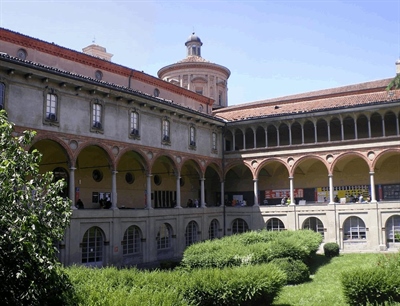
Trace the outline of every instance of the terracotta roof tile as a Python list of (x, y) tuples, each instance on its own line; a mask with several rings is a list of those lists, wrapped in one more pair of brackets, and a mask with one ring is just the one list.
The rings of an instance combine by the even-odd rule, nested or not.
[(230, 121), (272, 117), (305, 113), (331, 110), (372, 104), (389, 102), (400, 99), (400, 90), (391, 91), (391, 95), (386, 91), (386, 87), (392, 79), (382, 80), (336, 88), (305, 93), (283, 97), (243, 104), (225, 108), (214, 111), (213, 114), (217, 117)]

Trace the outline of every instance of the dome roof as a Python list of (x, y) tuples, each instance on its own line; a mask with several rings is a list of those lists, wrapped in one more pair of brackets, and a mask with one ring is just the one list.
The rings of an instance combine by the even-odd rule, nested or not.
[(194, 31), (188, 38), (185, 44), (189, 43), (190, 42), (198, 42), (202, 44), (201, 40), (195, 33)]

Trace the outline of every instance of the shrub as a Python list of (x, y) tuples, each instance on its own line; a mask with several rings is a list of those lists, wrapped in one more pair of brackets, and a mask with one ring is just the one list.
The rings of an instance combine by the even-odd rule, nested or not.
[(290, 258), (278, 258), (271, 261), (271, 263), (276, 265), (283, 271), (284, 271), (287, 277), (287, 284), (299, 284), (308, 281), (310, 276), (310, 272), (308, 266), (303, 262), (299, 260), (295, 260)]
[(201, 269), (192, 271), (190, 275), (182, 289), (185, 300), (191, 305), (200, 305), (204, 306), (213, 305), (245, 305), (250, 306), (255, 305), (260, 306), (273, 304), (272, 302), (286, 283), (286, 274), (275, 265), (267, 264), (262, 265), (246, 266), (221, 269)]
[(339, 256), (340, 249), (338, 244), (333, 242), (329, 242), (331, 243), (326, 243), (324, 246), (324, 253), (326, 257), (332, 257)]
[(360, 270), (353, 270), (343, 273), (341, 277), (341, 281), (344, 295), (346, 300), (349, 305), (354, 306), (371, 304), (374, 305), (381, 305), (387, 302), (391, 302), (397, 299), (399, 295), (396, 299), (396, 283), (399, 284), (399, 281), (392, 282), (394, 279), (387, 270), (374, 267)]

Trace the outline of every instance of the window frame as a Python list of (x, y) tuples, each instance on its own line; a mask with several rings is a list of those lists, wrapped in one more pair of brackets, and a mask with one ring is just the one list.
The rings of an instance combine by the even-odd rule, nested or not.
[(249, 227), (247, 223), (244, 219), (241, 218), (237, 218), (232, 221), (232, 234), (238, 234), (243, 233), (249, 231)]
[(217, 219), (213, 219), (210, 223), (209, 230), (208, 229), (209, 239), (212, 240), (218, 238), (219, 238), (219, 223)]
[(215, 154), (218, 153), (218, 136), (216, 132), (214, 131), (212, 131), (211, 136), (211, 152)]
[(123, 247), (123, 254), (124, 256), (129, 255), (136, 255), (141, 254), (142, 250), (142, 235), (141, 231), (139, 227), (135, 225), (130, 225), (126, 230), (124, 234), (123, 239), (121, 243)]
[(194, 150), (195, 148), (196, 150), (196, 127), (194, 125), (190, 125), (189, 128), (189, 148)]
[[(90, 126), (90, 132), (100, 133), (104, 133), (104, 103), (102, 100), (98, 99), (92, 99), (91, 102)], [(99, 114), (97, 113), (100, 112)]]
[(195, 221), (191, 220), (186, 227), (185, 234), (185, 243), (186, 247), (187, 247), (197, 242), (199, 237), (198, 236), (199, 229), (198, 225)]
[(129, 137), (135, 139), (140, 139), (140, 116), (137, 110), (134, 108), (135, 109), (131, 109), (129, 115), (129, 127), (130, 125), (129, 133)]
[(171, 127), (170, 120), (168, 117), (164, 117), (162, 120), (161, 136), (162, 144), (170, 145), (171, 143), (171, 131), (170, 133)]
[(278, 219), (280, 218), (272, 217), (274, 218), (270, 218), (266, 223), (265, 227), (267, 231), (282, 231), (286, 230), (285, 226), (282, 220)]
[[(43, 119), (43, 123), (47, 125), (59, 126), (60, 105), (61, 97), (59, 91), (53, 88), (47, 88), (44, 92)], [(52, 97), (55, 99), (48, 99)], [(56, 105), (51, 105), (54, 104)]]
[(102, 229), (96, 226), (92, 226), (84, 234), (82, 238), (81, 247), (81, 262), (84, 264), (91, 265), (102, 264), (104, 257), (104, 235)]
[(346, 241), (350, 241), (359, 240), (366, 241), (367, 237), (367, 230), (364, 220), (363, 221), (360, 217), (354, 216), (350, 216), (344, 221), (343, 226), (343, 240)]
[(164, 223), (159, 226), (159, 230), (158, 230), (156, 239), (157, 243), (157, 250), (168, 250), (172, 248), (172, 230), (169, 224), (165, 223)]

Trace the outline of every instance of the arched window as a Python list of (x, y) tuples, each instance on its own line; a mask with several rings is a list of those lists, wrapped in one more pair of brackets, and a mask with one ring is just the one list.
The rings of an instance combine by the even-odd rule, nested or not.
[(353, 216), (346, 219), (344, 223), (343, 231), (344, 235), (344, 240), (365, 239), (366, 239), (366, 230), (364, 221), (361, 218)]
[(385, 228), (386, 230), (386, 234), (387, 242), (390, 243), (399, 243), (400, 241), (396, 235), (400, 235), (400, 216), (398, 215), (394, 215), (387, 220)]
[(82, 263), (102, 264), (103, 258), (103, 250), (104, 240), (102, 230), (98, 227), (92, 227), (86, 231), (83, 237), (82, 244), (81, 243), (82, 251)]
[(238, 218), (234, 220), (233, 219), (232, 226), (232, 233), (235, 234), (243, 233), (249, 230), (249, 228), (247, 224), (243, 219), (239, 218)]
[(172, 232), (171, 227), (167, 224), (165, 223), (161, 225), (157, 234), (157, 249), (160, 250), (167, 249), (171, 248), (171, 244)]
[(218, 238), (219, 224), (218, 220), (214, 219), (213, 219), (210, 224), (209, 229), (209, 239), (211, 240), (217, 238)]
[(198, 226), (196, 222), (194, 221), (190, 221), (186, 228), (185, 236), (186, 238), (186, 246), (188, 246), (198, 241)]
[(123, 253), (124, 255), (133, 254), (137, 254), (141, 252), (141, 241), (142, 235), (140, 229), (136, 226), (130, 226), (125, 232), (122, 243), (123, 247)]
[(280, 231), (285, 230), (285, 227), (283, 223), (280, 219), (276, 218), (272, 218), (268, 220), (266, 224), (266, 229), (269, 231)]
[(324, 229), (323, 224), (320, 219), (319, 219), (315, 217), (309, 217), (304, 221), (302, 229), (309, 229), (319, 233), (323, 236), (324, 236)]

